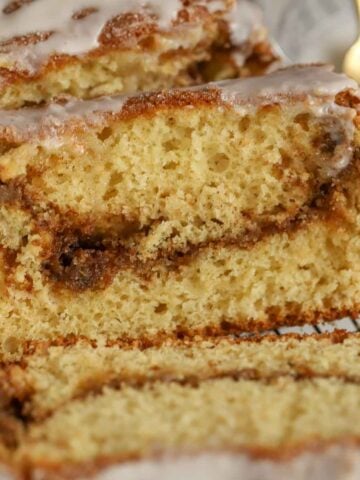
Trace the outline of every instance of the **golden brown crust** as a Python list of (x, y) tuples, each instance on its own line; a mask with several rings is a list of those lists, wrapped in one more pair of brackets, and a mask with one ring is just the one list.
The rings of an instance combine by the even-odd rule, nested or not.
[[(231, 344), (254, 343), (259, 343), (267, 341), (280, 342), (285, 342), (289, 339), (299, 340), (310, 338), (321, 341), (326, 339), (335, 344), (342, 344), (348, 339), (360, 334), (338, 329), (332, 332), (319, 333), (307, 335), (296, 333), (287, 333), (280, 336), (271, 332), (263, 334), (254, 333), (250, 336), (242, 337), (231, 335), (192, 335), (184, 336), (158, 335), (151, 338), (131, 340), (127, 341), (120, 338), (113, 340), (108, 340), (106, 344), (108, 348), (117, 346), (120, 349), (137, 349), (141, 351), (151, 348), (158, 348), (163, 345), (178, 346), (188, 346), (204, 342), (209, 341), (216, 345), (225, 339)], [(57, 347), (70, 348), (80, 343), (84, 343), (90, 348), (96, 349), (98, 345), (97, 341), (83, 336), (70, 335), (66, 337), (58, 337), (52, 341), (38, 340), (28, 341), (24, 346), (24, 354), (25, 358), (35, 354), (44, 354), (52, 347)], [(12, 365), (12, 362), (5, 362), (3, 366)]]
[[(130, 347), (145, 348), (170, 340), (191, 340), (197, 337), (221, 337), (228, 335), (236, 335), (251, 331), (254, 336), (270, 330), (282, 327), (288, 327), (301, 326), (309, 324), (314, 325), (320, 322), (333, 321), (343, 318), (348, 317), (356, 320), (360, 315), (360, 304), (354, 304), (351, 308), (320, 310), (305, 312), (301, 312), (301, 317), (297, 314), (290, 315), (273, 314), (272, 318), (266, 321), (262, 321), (246, 318), (242, 318), (237, 321), (228, 321), (225, 317), (220, 324), (199, 329), (186, 329), (182, 327), (177, 329), (171, 335), (167, 332), (159, 332), (153, 336), (135, 337), (123, 336), (114, 342), (124, 348)], [(38, 343), (29, 340), (26, 344), (26, 352), (30, 353)], [(52, 342), (41, 342), (42, 345), (52, 345)], [(108, 340), (107, 344), (111, 346), (115, 340)], [(75, 341), (74, 337), (70, 337), (70, 341)], [(89, 341), (93, 342), (95, 340), (91, 339)], [(57, 345), (57, 339), (54, 344)]]
[[(178, 346), (188, 346), (204, 342), (209, 341), (216, 345), (225, 339), (231, 344), (254, 343), (259, 343), (267, 341), (282, 342), (289, 339), (300, 340), (307, 338), (313, 338), (320, 341), (326, 339), (335, 344), (340, 344), (352, 337), (359, 334), (339, 329), (330, 332), (309, 334), (291, 333), (287, 333), (280, 336), (271, 330), (266, 330), (259, 332), (254, 331), (251, 335), (243, 336), (237, 336), (234, 334), (227, 335), (226, 331), (217, 331), (215, 335), (206, 333), (198, 334), (189, 331), (187, 335), (158, 334), (152, 337), (137, 338), (135, 339), (126, 338), (108, 339), (105, 346), (106, 348), (117, 347), (122, 350), (130, 350), (134, 349), (142, 351), (152, 348), (159, 348), (164, 345), (177, 347)], [(23, 356), (20, 362), (14, 362), (9, 360), (1, 363), (2, 372), (6, 372), (7, 368), (17, 364), (26, 368), (26, 358), (33, 355), (46, 354), (50, 348), (54, 347), (71, 348), (78, 344), (84, 344), (93, 349), (98, 348), (98, 341), (82, 335), (71, 334), (65, 337), (59, 336), (51, 340), (27, 340), (23, 346)]]

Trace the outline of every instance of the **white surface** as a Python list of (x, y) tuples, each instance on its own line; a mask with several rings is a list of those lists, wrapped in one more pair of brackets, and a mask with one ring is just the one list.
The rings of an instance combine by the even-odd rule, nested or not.
[(301, 63), (322, 61), (335, 64), (340, 70), (344, 55), (357, 36), (358, 27), (353, 0), (255, 0), (264, 7), (266, 20), (272, 34), (291, 61)]
[(95, 480), (360, 480), (360, 454), (359, 450), (348, 448), (333, 447), (324, 452), (305, 453), (290, 461), (280, 462), (261, 460), (254, 460), (247, 456), (233, 453), (204, 454), (193, 457), (166, 458), (156, 461), (145, 461), (125, 464), (121, 466), (109, 468), (97, 476)]

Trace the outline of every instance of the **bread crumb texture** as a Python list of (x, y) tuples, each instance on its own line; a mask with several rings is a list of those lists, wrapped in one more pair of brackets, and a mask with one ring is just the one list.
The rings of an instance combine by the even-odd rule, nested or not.
[(120, 386), (127, 383), (139, 385), (160, 380), (185, 381), (192, 377), (203, 379), (211, 378), (235, 372), (242, 376), (254, 379), (265, 379), (282, 375), (298, 376), (305, 375), (330, 375), (356, 380), (360, 378), (360, 366), (358, 360), (360, 353), (360, 344), (359, 335), (344, 336), (340, 334), (332, 336), (295, 338), (285, 336), (280, 339), (273, 337), (250, 341), (225, 338), (216, 339), (170, 340), (145, 348), (123, 347), (117, 343), (111, 346), (101, 345), (93, 346), (87, 342), (79, 339), (71, 345), (45, 346), (39, 344), (31, 354), (25, 355), (22, 359), (23, 365), (12, 365), (2, 373), (1, 382), (4, 387), (4, 396), (7, 391), (24, 401), (23, 409), (31, 418), (40, 419), (45, 417), (61, 406), (76, 398), (95, 392), (101, 391), (102, 387), (114, 385)]
[(65, 478), (65, 471), (77, 472), (73, 478), (83, 478), (84, 472), (95, 471), (104, 465), (175, 453), (231, 451), (275, 459), (281, 461), (307, 449), (322, 448), (332, 444), (356, 443), (360, 437), (359, 423), (360, 399), (359, 368), (360, 334), (336, 333), (305, 337), (289, 335), (280, 338), (273, 336), (250, 339), (199, 339), (191, 341), (168, 341), (141, 349), (117, 346), (94, 346), (80, 339), (71, 345), (54, 347), (41, 346), (23, 358), (22, 363), (3, 366), (0, 372), (2, 389), (1, 443), (4, 452), (2, 459), (28, 475), (37, 470), (45, 471), (44, 478)]
[[(120, 391), (105, 389), (100, 396), (76, 401), (60, 410), (42, 424), (30, 427), (26, 438), (17, 455), (31, 462), (48, 465), (69, 462), (79, 463), (89, 461), (97, 457), (120, 457), (124, 459), (151, 455), (158, 451), (198, 450), (250, 447), (273, 450), (299, 446), (309, 439), (325, 442), (350, 437), (359, 438), (360, 430), (359, 409), (360, 405), (359, 386), (334, 379), (320, 379), (297, 381), (287, 378), (279, 378), (268, 384), (244, 380), (220, 379), (201, 383), (195, 387), (168, 383), (157, 383), (139, 390), (126, 386)], [(76, 435), (68, 434), (76, 431)]]

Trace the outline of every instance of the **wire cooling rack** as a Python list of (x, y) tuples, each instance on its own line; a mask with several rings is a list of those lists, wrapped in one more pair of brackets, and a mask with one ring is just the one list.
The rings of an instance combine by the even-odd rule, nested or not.
[(313, 326), (308, 325), (301, 327), (285, 327), (274, 330), (273, 333), (280, 335), (288, 333), (299, 333), (304, 334), (325, 333), (329, 333), (339, 329), (344, 330), (351, 332), (360, 332), (360, 320), (353, 320), (349, 318), (346, 318), (330, 323), (324, 323)]
[[(316, 334), (329, 333), (333, 332), (337, 330), (343, 330), (349, 332), (360, 332), (360, 319), (356, 320), (353, 320), (349, 318), (346, 318), (332, 322), (321, 323), (313, 326), (312, 325), (308, 325), (296, 327), (284, 327), (272, 330), (265, 331), (259, 334), (262, 335), (275, 334), (279, 336), (286, 334), (293, 333), (305, 335), (311, 335)], [(235, 336), (244, 337), (252, 337), (260, 333), (248, 333), (245, 332)]]

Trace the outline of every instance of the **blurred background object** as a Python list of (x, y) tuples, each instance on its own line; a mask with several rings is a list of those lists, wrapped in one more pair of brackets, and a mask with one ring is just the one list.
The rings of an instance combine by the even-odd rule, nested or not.
[(273, 36), (287, 56), (291, 61), (302, 63), (322, 61), (335, 64), (337, 69), (341, 70), (344, 57), (346, 52), (356, 39), (358, 35), (358, 23), (355, 2), (351, 0), (256, 0), (264, 9), (267, 24)]
[[(343, 69), (346, 74), (360, 83), (360, 36), (358, 36), (357, 40), (351, 47), (346, 54), (343, 64)], [(360, 0), (356, 0), (358, 11), (358, 17), (360, 20)]]

